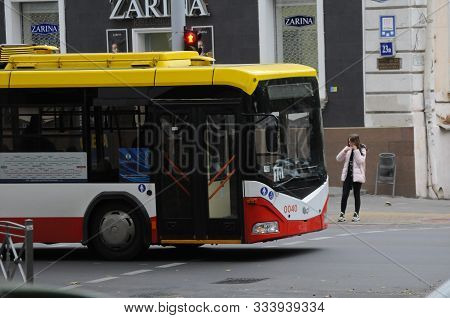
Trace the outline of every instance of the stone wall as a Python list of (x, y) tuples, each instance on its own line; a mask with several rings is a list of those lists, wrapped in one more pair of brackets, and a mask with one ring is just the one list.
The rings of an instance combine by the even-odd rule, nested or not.
[[(341, 186), (340, 178), (342, 169), (342, 163), (337, 162), (335, 158), (338, 152), (346, 145), (346, 141), (349, 135), (355, 133), (360, 135), (361, 142), (367, 145), (368, 149), (366, 164), (366, 182), (363, 186), (370, 194), (374, 193), (376, 173), (379, 153), (388, 152), (396, 154), (397, 161), (396, 196), (415, 197), (416, 193), (415, 163), (414, 152), (414, 130), (411, 126), (410, 128), (325, 128), (325, 154), (328, 172), (330, 180), (330, 186)], [(391, 194), (391, 186), (385, 185), (379, 185), (378, 194)]]

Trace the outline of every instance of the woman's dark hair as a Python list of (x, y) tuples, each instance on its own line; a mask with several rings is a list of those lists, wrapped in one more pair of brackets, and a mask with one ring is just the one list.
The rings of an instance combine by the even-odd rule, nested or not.
[(361, 149), (365, 148), (367, 153), (368, 149), (366, 145), (361, 143), (360, 140), (360, 139), (358, 134), (351, 134), (348, 139), (348, 141), (354, 143), (360, 151), (362, 155), (362, 151)]
[(348, 139), (348, 141), (353, 143), (358, 147), (356, 148), (360, 149), (361, 145), (359, 137), (359, 135), (355, 134), (351, 134)]

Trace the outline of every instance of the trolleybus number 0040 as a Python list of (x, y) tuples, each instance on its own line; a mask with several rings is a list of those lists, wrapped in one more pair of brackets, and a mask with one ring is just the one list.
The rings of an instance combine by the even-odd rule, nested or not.
[(287, 213), (294, 213), (298, 211), (298, 207), (295, 203), (295, 205), (285, 205), (284, 208), (284, 212)]

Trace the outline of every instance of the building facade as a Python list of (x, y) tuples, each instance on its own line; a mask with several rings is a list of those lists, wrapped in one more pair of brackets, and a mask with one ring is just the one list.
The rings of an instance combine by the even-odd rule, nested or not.
[[(218, 63), (269, 63), (286, 62), (310, 65), (317, 68), (326, 134), (327, 154), (332, 185), (339, 185), (339, 168), (334, 161), (335, 152), (343, 146), (349, 132), (358, 131), (369, 147), (370, 170), (366, 187), (371, 193), (374, 188), (377, 155), (381, 152), (394, 152), (398, 160), (397, 183), (397, 195), (435, 197), (450, 197), (450, 174), (438, 173), (444, 168), (449, 156), (448, 109), (448, 53), (449, 49), (448, 8), (438, 10), (434, 19), (427, 18), (431, 12), (448, 1), (435, 0), (346, 0), (344, 5), (336, 0), (186, 0), (186, 24), (202, 33), (203, 53), (213, 56)], [(4, 0), (4, 5), (0, 5), (0, 26), (0, 43), (38, 43), (58, 45), (62, 52), (127, 52), (171, 50), (170, 0)], [(383, 43), (394, 51), (387, 58), (381, 58), (380, 48)], [(433, 52), (428, 52), (431, 33), (436, 37)], [(427, 73), (427, 60), (432, 61), (431, 54), (436, 61)]]

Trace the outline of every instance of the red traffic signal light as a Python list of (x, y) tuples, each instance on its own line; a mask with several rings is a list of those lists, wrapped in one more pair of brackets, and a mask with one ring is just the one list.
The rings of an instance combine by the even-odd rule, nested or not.
[(197, 45), (198, 35), (197, 37), (197, 32), (191, 30), (188, 30), (184, 31), (184, 43), (189, 46), (195, 46)]
[(189, 30), (185, 30), (184, 33), (184, 38), (185, 48), (188, 50), (196, 50), (198, 42), (198, 33), (195, 31)]

